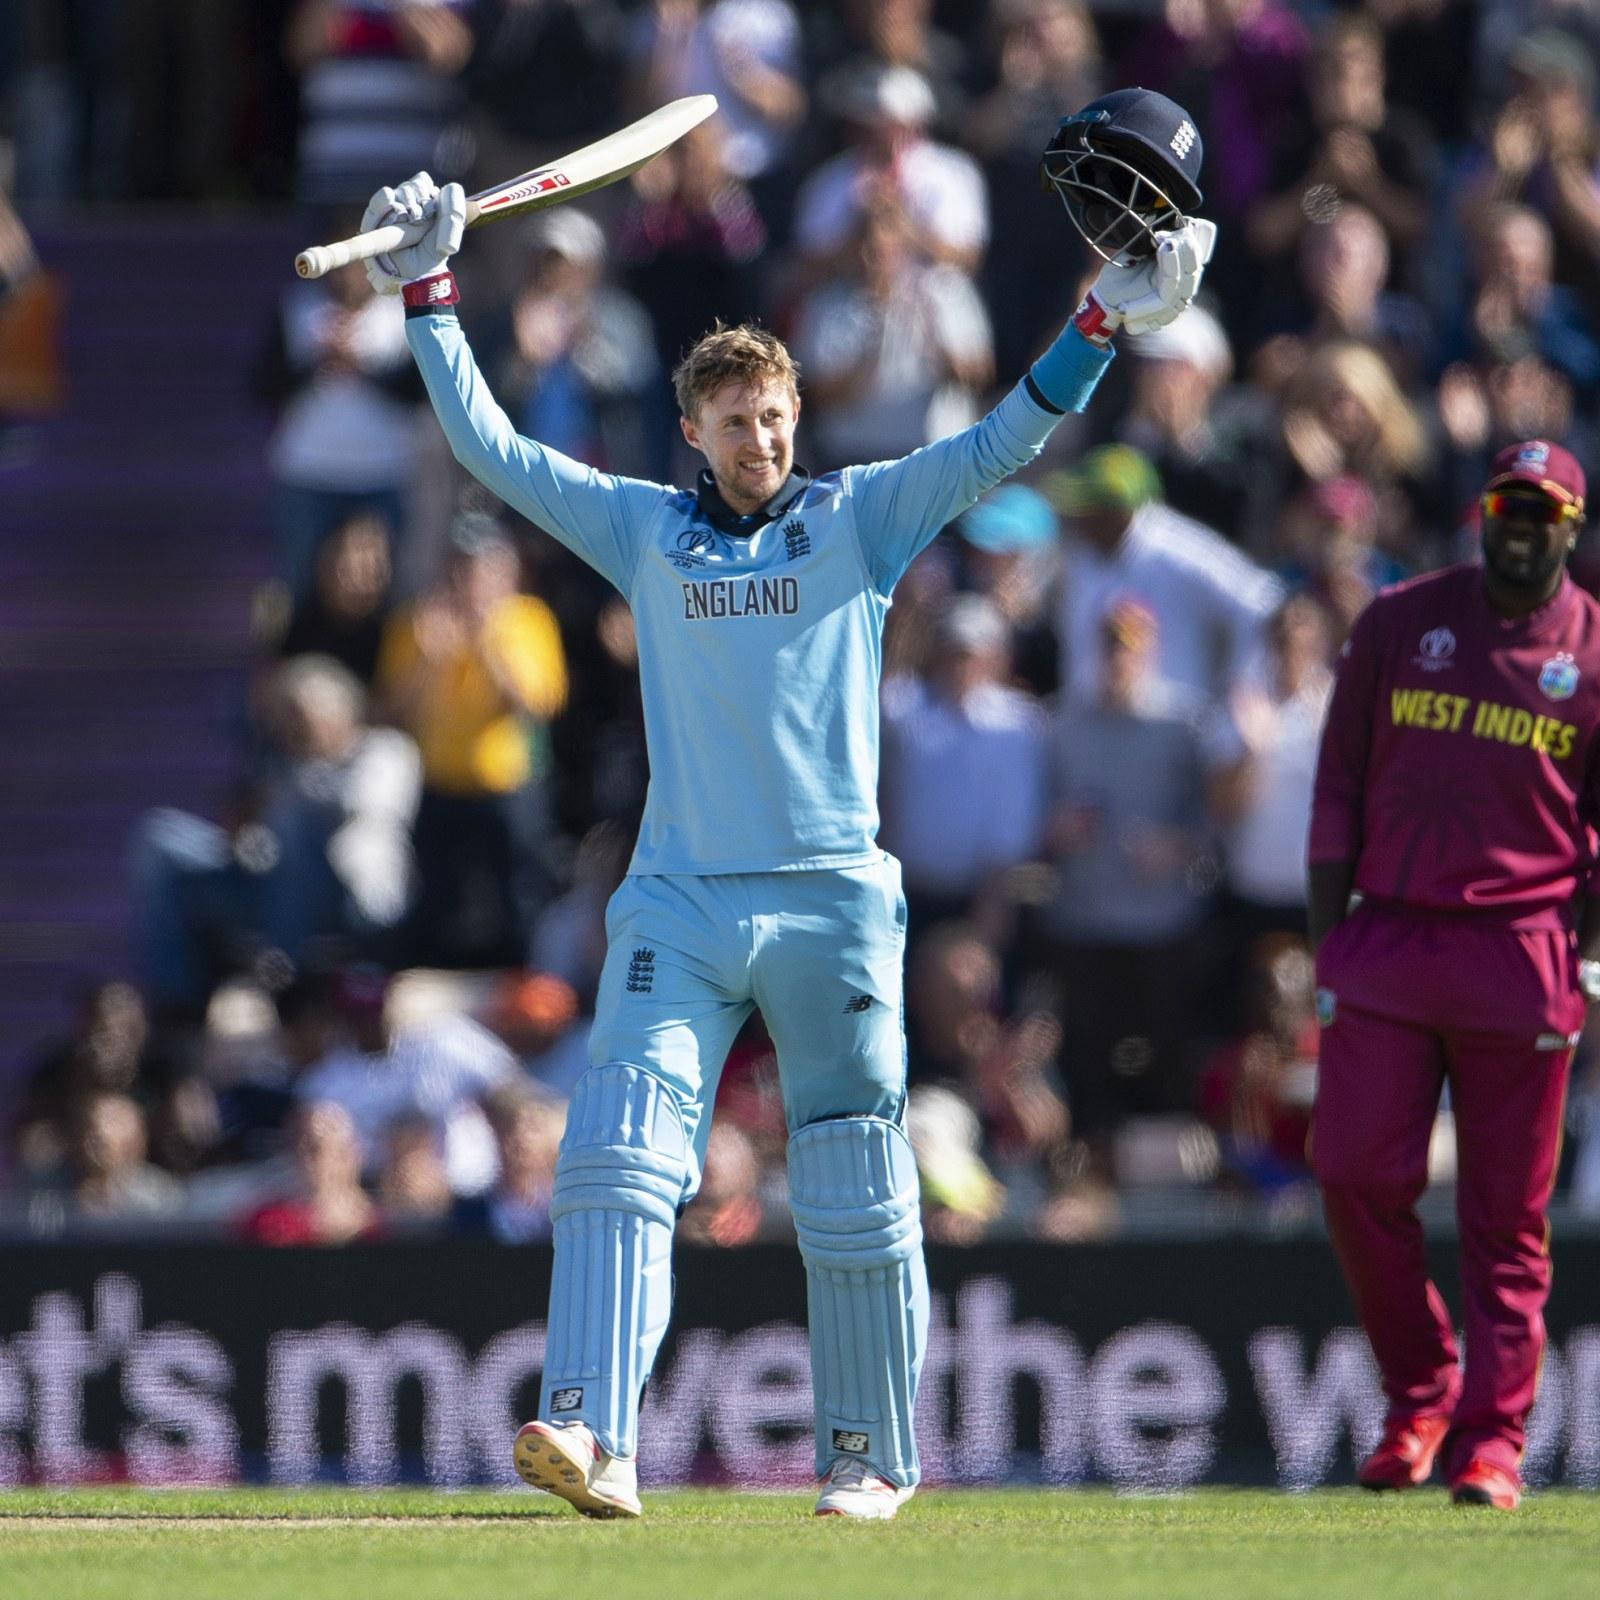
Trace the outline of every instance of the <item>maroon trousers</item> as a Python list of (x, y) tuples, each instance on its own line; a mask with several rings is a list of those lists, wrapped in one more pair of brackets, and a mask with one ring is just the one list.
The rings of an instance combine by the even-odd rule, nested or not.
[[(1330, 934), (1318, 956), (1318, 977), (1334, 1015), (1323, 1028), (1311, 1151), (1330, 1234), (1382, 1375), (1391, 1421), (1403, 1423), (1428, 1414), (1451, 1417), (1444, 1470), (1454, 1476), (1476, 1455), (1516, 1473), (1538, 1380), (1550, 1277), (1546, 1210), (1557, 1164), (1572, 1037), (1583, 1019), (1572, 937), (1558, 930), (1516, 930), (1467, 918), (1423, 918), (1365, 906)], [(1449, 1082), (1457, 1143), (1457, 1194), (1466, 1361), (1460, 1370), (1450, 1314), (1426, 1270), (1422, 1230), (1414, 1208), (1425, 1185), (1429, 1136), (1444, 1083)]]

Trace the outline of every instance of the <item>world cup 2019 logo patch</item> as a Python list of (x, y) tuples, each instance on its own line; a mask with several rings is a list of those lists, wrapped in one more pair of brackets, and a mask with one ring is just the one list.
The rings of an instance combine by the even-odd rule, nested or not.
[(1330, 988), (1320, 987), (1315, 992), (1315, 1014), (1318, 1027), (1327, 1028), (1333, 1025), (1337, 1010), (1337, 1001), (1335, 993)]
[(1452, 666), (1457, 642), (1453, 632), (1447, 627), (1440, 626), (1432, 629), (1422, 635), (1414, 662), (1426, 672), (1439, 672)]
[(1538, 679), (1538, 687), (1548, 699), (1558, 701), (1570, 698), (1575, 692), (1578, 685), (1580, 674), (1571, 653), (1560, 652), (1545, 661), (1541, 667)]

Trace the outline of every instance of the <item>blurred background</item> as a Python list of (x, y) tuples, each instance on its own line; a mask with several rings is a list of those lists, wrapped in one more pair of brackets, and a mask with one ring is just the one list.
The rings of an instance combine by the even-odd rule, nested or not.
[[(934, 1239), (944, 1245), (1317, 1230), (1304, 1150), (1317, 1047), (1300, 860), (1330, 661), (1355, 615), (1380, 585), (1475, 553), (1475, 494), (1494, 450), (1542, 434), (1600, 472), (1600, 13), (1586, 0), (1165, 0), (856, 0), (808, 6), (765, 0), (15, 0), (0, 15), (0, 1228), (14, 1240), (194, 1236), (288, 1244), (445, 1235), (540, 1242), (564, 1100), (584, 1062), (608, 896), (624, 872), (648, 776), (629, 611), (595, 574), (462, 477), (421, 397), (396, 302), (373, 298), (360, 267), (302, 284), (295, 250), (353, 230), (371, 189), (422, 169), (481, 188), (588, 141), (673, 96), (713, 91), (722, 113), (622, 186), (470, 237), (459, 261), (463, 322), (517, 427), (609, 472), (689, 482), (667, 375), (712, 320), (757, 317), (789, 339), (805, 374), (799, 460), (814, 471), (905, 452), (979, 417), (1057, 331), (1095, 269), (1036, 169), (1057, 118), (1105, 89), (1137, 82), (1180, 99), (1205, 135), (1204, 207), (1222, 233), (1201, 301), (1170, 328), (1123, 346), (1087, 417), (1066, 419), (1038, 463), (950, 526), (903, 580), (887, 625), (881, 839), (906, 865), (912, 1130)], [(683, 1231), (715, 1248), (786, 1238), (782, 1123), (769, 1041), (753, 1022), (727, 1062), (705, 1183)], [(1600, 1217), (1596, 1053), (1587, 1041), (1576, 1074), (1556, 1231)], [(1448, 1226), (1452, 1151), (1444, 1112), (1429, 1216)], [(1600, 544), (1585, 535), (1573, 572), (1594, 589)]]

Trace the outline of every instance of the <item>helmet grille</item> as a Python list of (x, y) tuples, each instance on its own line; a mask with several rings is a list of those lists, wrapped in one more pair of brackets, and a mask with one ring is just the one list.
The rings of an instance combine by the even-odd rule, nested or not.
[(1092, 250), (1108, 261), (1126, 264), (1154, 255), (1162, 233), (1181, 227), (1185, 218), (1161, 185), (1121, 156), (1089, 145), (1081, 130), (1079, 147), (1054, 146), (1045, 152), (1041, 169), (1047, 184), (1058, 193), (1071, 220)]

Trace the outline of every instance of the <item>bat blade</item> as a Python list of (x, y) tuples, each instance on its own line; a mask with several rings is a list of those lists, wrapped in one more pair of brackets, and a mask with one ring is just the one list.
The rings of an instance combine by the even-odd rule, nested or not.
[[(594, 191), (629, 176), (713, 114), (718, 107), (714, 95), (703, 94), (672, 101), (622, 129), (565, 156), (467, 198), (467, 228), (552, 206)], [(428, 228), (390, 225), (329, 244), (311, 247), (297, 255), (294, 266), (302, 278), (317, 278), (339, 266), (417, 243)]]

